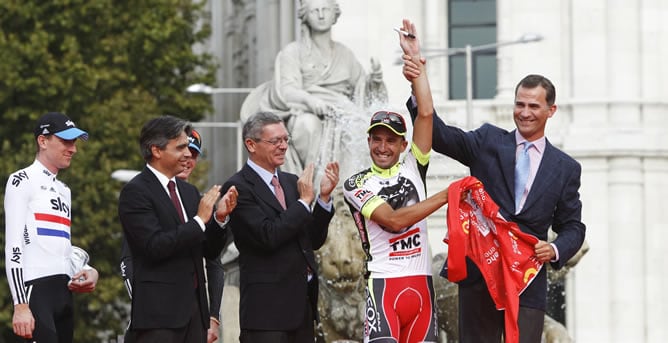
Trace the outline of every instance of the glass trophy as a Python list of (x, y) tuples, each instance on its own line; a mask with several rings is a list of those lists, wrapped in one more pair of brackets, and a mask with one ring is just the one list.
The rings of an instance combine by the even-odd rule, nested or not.
[[(89, 261), (89, 256), (87, 252), (81, 248), (76, 246), (72, 246), (72, 251), (70, 257), (70, 267), (73, 276), (82, 270), (84, 266), (86, 266)], [(82, 281), (84, 280), (79, 280)]]

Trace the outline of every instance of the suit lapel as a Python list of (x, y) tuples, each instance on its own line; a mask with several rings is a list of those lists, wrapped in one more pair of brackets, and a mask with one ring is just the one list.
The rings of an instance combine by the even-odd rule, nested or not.
[(286, 201), (286, 205), (287, 205), (291, 204), (294, 200), (295, 199), (299, 199), (298, 193), (296, 188), (293, 187), (289, 184), (288, 179), (285, 173), (284, 173), (279, 170), (278, 172), (279, 180), (284, 192)]
[(502, 138), (502, 144), (498, 151), (499, 151), (498, 161), (501, 166), (503, 178), (506, 185), (507, 191), (511, 194), (510, 198), (514, 200), (514, 176), (515, 164), (516, 144), (514, 131), (511, 131)]
[[(251, 186), (251, 188), (261, 201), (263, 201), (276, 210), (282, 213), (283, 209), (276, 197), (270, 188), (254, 170), (246, 164), (242, 170), (243, 175), (246, 180)], [(288, 198), (286, 193), (286, 203)], [(284, 188), (284, 192), (286, 191)]]
[(156, 195), (159, 202), (164, 206), (170, 210), (175, 221), (178, 223), (181, 221), (171, 200), (165, 189), (163, 187), (155, 174), (146, 167), (143, 172), (146, 182), (147, 187), (150, 193)]
[(523, 209), (530, 207), (538, 198), (541, 194), (545, 193), (545, 189), (551, 186), (557, 177), (557, 173), (554, 172), (561, 169), (557, 167), (559, 161), (555, 153), (555, 149), (546, 138), (545, 150), (529, 193), (528, 194)]
[(184, 187), (185, 182), (177, 178), (176, 181), (177, 187), (179, 191), (181, 198), (182, 205), (184, 206), (187, 218), (191, 218), (195, 216), (197, 212), (197, 207), (193, 206), (200, 203), (191, 197), (190, 196), (190, 192), (186, 192)]

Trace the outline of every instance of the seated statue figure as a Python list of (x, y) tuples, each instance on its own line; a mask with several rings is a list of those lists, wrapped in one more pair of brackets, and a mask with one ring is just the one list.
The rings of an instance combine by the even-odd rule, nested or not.
[[(271, 111), (282, 117), (291, 135), (290, 147), (283, 169), (298, 172), (307, 164), (311, 162), (318, 163), (319, 151), (323, 151), (320, 141), (329, 139), (324, 122), (352, 112), (360, 112), (372, 102), (387, 102), (387, 92), (382, 77), (381, 66), (375, 59), (371, 58), (371, 71), (367, 74), (350, 49), (341, 43), (331, 40), (331, 30), (341, 13), (338, 3), (334, 0), (301, 0), (297, 15), (301, 21), (302, 33), (301, 38), (285, 46), (275, 58), (274, 78), (253, 90), (245, 100), (241, 110), (241, 121), (258, 111)], [(338, 156), (321, 156), (320, 159), (335, 159), (339, 160)]]

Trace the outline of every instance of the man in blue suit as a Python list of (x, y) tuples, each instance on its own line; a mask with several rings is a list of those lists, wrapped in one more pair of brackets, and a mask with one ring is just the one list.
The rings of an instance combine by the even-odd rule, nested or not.
[[(582, 206), (579, 195), (581, 167), (577, 161), (551, 144), (545, 136), (546, 121), (556, 113), (555, 87), (548, 79), (540, 75), (528, 75), (519, 82), (515, 90), (515, 101), (513, 114), (516, 130), (508, 131), (487, 123), (472, 131), (466, 132), (459, 128), (445, 124), (438, 116), (434, 115), (433, 149), (456, 160), (469, 167), (470, 173), (481, 181), (489, 195), (500, 206), (500, 214), (506, 219), (517, 223), (522, 231), (536, 236), (539, 240), (535, 247), (536, 256), (542, 262), (551, 264), (553, 268), (559, 269), (579, 250), (585, 238), (585, 226), (581, 220)], [(503, 311), (497, 311), (479, 269), (467, 258), (467, 278), (459, 283), (459, 333), (461, 342), (501, 342), (504, 325)], [(544, 267), (521, 295), (518, 323), (521, 342), (540, 342), (547, 299), (547, 273)], [(516, 158), (526, 150), (528, 154), (528, 177), (524, 187), (519, 186), (516, 196)], [(409, 80), (419, 74), (410, 61), (405, 61), (404, 74)], [(414, 119), (417, 112), (416, 103), (412, 95), (406, 104)], [(548, 232), (550, 228), (557, 234), (557, 238), (548, 243)]]

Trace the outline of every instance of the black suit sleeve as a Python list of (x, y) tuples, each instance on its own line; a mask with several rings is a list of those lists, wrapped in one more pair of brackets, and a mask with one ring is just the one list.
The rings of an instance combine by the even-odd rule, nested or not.
[(121, 276), (127, 291), (130, 298), (132, 298), (132, 282), (133, 272), (132, 257), (128, 243), (126, 238), (125, 240), (125, 235), (123, 235), (122, 242), (121, 250), (120, 267)]
[(224, 284), (224, 269), (219, 257), (212, 259), (206, 259), (207, 288), (209, 297), (209, 305), (210, 315), (220, 320), (220, 309), (222, 300)]
[[(475, 151), (475, 146), (480, 137), (476, 136), (481, 134), (476, 131), (467, 132), (457, 127), (446, 124), (438, 115), (434, 108), (433, 115), (432, 149), (436, 152), (445, 155), (458, 161), (464, 165), (469, 166), (474, 162), (477, 157)], [(410, 97), (405, 104), (411, 116), (412, 121), (415, 121), (417, 114), (417, 106)]]
[(329, 224), (335, 212), (334, 206), (332, 205), (331, 211), (328, 211), (321, 206), (316, 199), (316, 204), (313, 209), (313, 216), (315, 224), (314, 226), (321, 228), (327, 228), (323, 230), (311, 230), (310, 234), (313, 247), (314, 250), (318, 250), (325, 242), (327, 237)]

